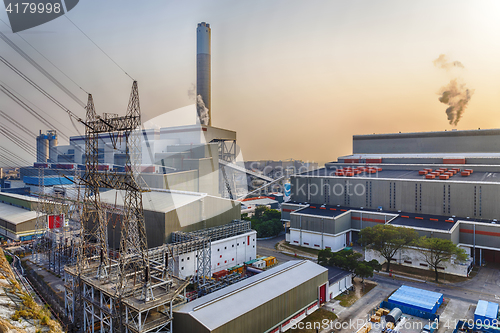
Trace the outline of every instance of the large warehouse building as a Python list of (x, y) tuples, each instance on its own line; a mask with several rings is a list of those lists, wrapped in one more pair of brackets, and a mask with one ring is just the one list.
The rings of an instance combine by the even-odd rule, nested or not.
[(485, 261), (500, 262), (500, 225), (496, 222), (500, 217), (500, 206), (497, 201), (500, 195), (500, 130), (474, 130), (421, 133), (412, 133), (353, 136), (353, 154), (339, 158), (337, 162), (327, 163), (325, 168), (291, 177), (291, 202), (283, 205), (283, 219), (290, 220), (289, 242), (316, 248), (330, 248), (337, 250), (356, 240), (360, 229), (382, 223), (387, 223), (414, 228), (422, 235), (450, 239), (467, 250), (476, 264)]
[(5, 239), (16, 240), (30, 240), (34, 233), (37, 218), (37, 214), (34, 207), (38, 200), (34, 198), (16, 194), (6, 193), (0, 192), (0, 235)]
[[(204, 193), (153, 189), (149, 192), (143, 192), (143, 205), (148, 247), (156, 247), (171, 241), (171, 233), (175, 231), (181, 231), (188, 232), (223, 225), (241, 217), (241, 208), (239, 202), (209, 195)], [(113, 215), (108, 226), (108, 236), (110, 245), (115, 248), (119, 248), (120, 234), (120, 223), (121, 215)], [(101, 202), (118, 207), (123, 206), (123, 191), (111, 190), (101, 193)]]
[(184, 333), (213, 332), (221, 333), (228, 332), (252, 333), (257, 332), (285, 332), (296, 322), (318, 309), (319, 305), (326, 301), (328, 286), (328, 272), (326, 268), (306, 260), (301, 261), (290, 261), (188, 303), (174, 310), (174, 332)]

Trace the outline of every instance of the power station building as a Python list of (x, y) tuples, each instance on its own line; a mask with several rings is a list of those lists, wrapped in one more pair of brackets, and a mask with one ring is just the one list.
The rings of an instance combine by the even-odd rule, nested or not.
[[(500, 129), (480, 130), (364, 135), (353, 136), (353, 154), (339, 157), (337, 162), (326, 163), (324, 168), (291, 177), (291, 202), (282, 205), (282, 218), (290, 221), (288, 239), (291, 243), (318, 249), (330, 248), (336, 251), (357, 240), (360, 229), (384, 223), (413, 228), (422, 235), (449, 239), (465, 249), (476, 264), (486, 261), (500, 262), (500, 226), (497, 221), (500, 217), (500, 145)], [(417, 261), (408, 263), (394, 258), (403, 264), (420, 265)]]
[[(233, 220), (241, 218), (241, 208), (239, 202), (202, 193), (168, 190), (153, 189), (149, 192), (143, 192), (143, 207), (147, 238), (149, 248), (157, 247), (171, 241), (171, 234), (175, 231), (189, 232), (206, 228), (224, 225)], [(108, 230), (108, 240), (111, 247), (118, 248), (120, 239), (120, 221), (123, 215), (113, 214), (109, 217)], [(124, 195), (123, 191), (112, 190), (100, 193), (101, 202), (110, 207), (122, 208)]]

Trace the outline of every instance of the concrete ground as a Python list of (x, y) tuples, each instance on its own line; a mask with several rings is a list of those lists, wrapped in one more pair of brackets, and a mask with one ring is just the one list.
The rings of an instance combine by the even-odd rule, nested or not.
[(457, 324), (459, 319), (473, 319), (474, 312), (477, 305), (472, 304), (468, 302), (455, 299), (450, 299), (443, 311), (440, 315), (440, 322), (439, 327), (437, 333), (451, 333), (455, 328)]

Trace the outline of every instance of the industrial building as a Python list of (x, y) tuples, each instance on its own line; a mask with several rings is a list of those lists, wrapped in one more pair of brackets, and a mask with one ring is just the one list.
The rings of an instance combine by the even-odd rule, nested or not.
[[(291, 243), (321, 249), (329, 247), (336, 251), (358, 239), (358, 232), (363, 228), (385, 223), (412, 228), (423, 236), (449, 239), (465, 249), (477, 264), (487, 261), (500, 263), (500, 225), (496, 222), (500, 217), (500, 207), (497, 202), (500, 192), (500, 148), (497, 144), (500, 134), (500, 130), (474, 130), (421, 133), (409, 133), (353, 136), (353, 154), (337, 158), (337, 162), (326, 163), (324, 168), (291, 177), (291, 201), (282, 205), (282, 219), (291, 221), (287, 238)], [(399, 263), (420, 266), (417, 261), (396, 259)]]
[[(175, 231), (182, 231), (186, 232), (223, 225), (233, 220), (240, 218), (240, 203), (238, 202), (202, 193), (170, 190), (153, 189), (149, 192), (143, 192), (143, 207), (148, 247), (153, 248), (171, 241), (171, 234)], [(111, 247), (118, 248), (120, 239), (120, 221), (123, 215), (111, 213), (108, 226), (108, 240)], [(124, 191), (110, 190), (100, 194), (101, 201), (111, 207), (123, 208)]]
[(330, 300), (334, 298), (345, 291), (349, 289), (353, 286), (353, 277), (354, 277), (353, 273), (339, 268), (331, 266), (327, 266), (328, 272), (328, 276), (329, 286), (328, 290), (329, 294), (329, 298)]
[(428, 312), (434, 314), (436, 313), (438, 308), (444, 302), (443, 294), (436, 292), (426, 290), (407, 286), (403, 285), (392, 294), (388, 299), (388, 301), (399, 306), (404, 307), (409, 307), (421, 311)]
[(20, 240), (27, 240), (31, 239), (35, 232), (36, 227), (35, 227), (37, 218), (36, 207), (35, 207), (38, 202), (38, 199), (22, 195), (0, 192), (0, 234), (3, 238), (17, 241)]
[(215, 332), (219, 333), (230, 332), (252, 333), (257, 332), (284, 332), (292, 326), (294, 320), (299, 321), (317, 309), (326, 300), (328, 287), (328, 274), (327, 269), (309, 261), (290, 261), (253, 276), (203, 297), (188, 303), (174, 310), (174, 332)]

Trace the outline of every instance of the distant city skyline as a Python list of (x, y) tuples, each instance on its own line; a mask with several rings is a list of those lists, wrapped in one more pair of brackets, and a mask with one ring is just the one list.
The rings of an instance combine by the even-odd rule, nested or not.
[[(175, 2), (97, 1), (83, 1), (64, 17), (14, 35), (11, 31), (5, 11), (0, 16), (0, 31), (31, 57), (82, 101), (86, 102), (87, 95), (80, 87), (93, 94), (97, 112), (125, 113), (132, 81), (113, 61), (138, 81), (144, 121), (195, 103), (189, 93), (196, 81), (196, 27), (199, 22), (208, 22), (212, 30), (212, 126), (236, 131), (245, 160), (283, 160), (291, 158), (324, 163), (352, 152), (352, 135), (359, 134), (500, 128), (500, 120), (496, 117), (500, 96), (500, 1), (424, 1), (412, 2), (390, 1), (260, 1), (244, 2), (224, 0)], [(39, 113), (68, 136), (85, 132), (80, 124), (75, 130), (67, 114), (1, 63), (1, 84), (32, 102)], [(0, 55), (78, 115), (84, 118), (85, 110), (4, 42)], [(473, 93), (456, 126), (450, 125), (447, 116), (448, 100), (438, 101), (445, 87), (459, 88), (462, 81)], [(0, 91), (0, 110), (35, 133), (50, 129)], [(31, 161), (33, 157), (9, 141), (0, 133), (2, 146)], [(439, 67), (433, 63), (442, 54), (464, 66)], [(34, 147), (36, 141), (1, 118), (4, 125)], [(65, 73), (60, 72), (23, 40), (21, 36)], [(80, 32), (79, 28), (110, 56), (111, 60)], [(453, 86), (449, 83), (456, 78), (460, 81)], [(68, 144), (60, 135), (59, 144)]]

